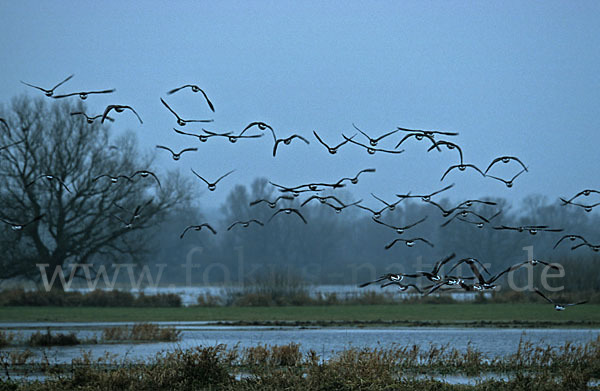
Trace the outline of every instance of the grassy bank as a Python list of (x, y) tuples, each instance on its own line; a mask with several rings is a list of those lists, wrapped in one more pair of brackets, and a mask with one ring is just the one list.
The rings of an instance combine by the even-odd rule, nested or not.
[[(549, 390), (553, 391), (590, 389), (591, 383), (600, 379), (600, 339), (581, 346), (566, 344), (560, 347), (536, 346), (522, 340), (516, 354), (500, 357), (489, 357), (479, 351), (469, 348), (465, 353), (448, 346), (434, 346), (423, 349), (416, 346), (387, 346), (376, 349), (346, 349), (325, 360), (315, 351), (302, 352), (298, 344), (241, 348), (222, 345), (197, 347), (160, 353), (141, 362), (135, 362), (107, 357), (96, 359), (85, 353), (68, 364), (54, 364), (48, 361), (36, 362), (31, 355), (16, 352), (0, 354), (0, 367), (6, 368), (4, 382), (0, 381), (0, 390), (103, 390), (110, 389), (139, 390), (211, 390), (409, 390)], [(440, 381), (440, 375), (455, 375), (470, 380), (472, 385), (453, 385)], [(41, 375), (43, 380), (27, 380), (28, 375)], [(492, 379), (484, 380), (476, 378), (490, 374)], [(24, 376), (20, 379), (12, 377), (18, 374)]]
[(360, 306), (342, 305), (338, 306), (260, 307), (192, 307), (170, 308), (114, 308), (74, 307), (0, 307), (0, 322), (108, 322), (121, 321), (142, 322), (165, 321), (220, 321), (250, 323), (279, 322), (296, 322), (309, 324), (316, 322), (326, 325), (331, 322), (348, 323), (414, 325), (460, 325), (469, 324), (483, 326), (489, 325), (510, 326), (575, 326), (600, 327), (600, 306), (591, 304), (574, 307), (562, 312), (554, 311), (551, 305), (522, 303), (514, 304), (466, 304), (405, 304)]

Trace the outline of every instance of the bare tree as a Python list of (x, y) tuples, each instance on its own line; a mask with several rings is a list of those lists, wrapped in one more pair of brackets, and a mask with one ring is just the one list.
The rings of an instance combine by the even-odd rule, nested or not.
[(131, 133), (121, 137), (110, 146), (109, 129), (98, 120), (89, 124), (84, 116), (70, 114), (74, 112), (86, 112), (84, 104), (66, 101), (49, 103), (45, 99), (14, 98), (8, 109), (0, 111), (0, 117), (5, 119), (11, 132), (0, 132), (0, 147), (18, 143), (0, 150), (0, 227), (0, 280), (18, 277), (39, 280), (40, 271), (36, 264), (49, 264), (49, 270), (71, 264), (91, 264), (97, 266), (117, 262), (139, 263), (147, 252), (152, 228), (165, 219), (168, 212), (174, 205), (188, 202), (191, 196), (188, 184), (174, 172), (159, 180), (146, 172), (152, 170), (150, 157), (141, 157), (137, 151), (135, 138)]

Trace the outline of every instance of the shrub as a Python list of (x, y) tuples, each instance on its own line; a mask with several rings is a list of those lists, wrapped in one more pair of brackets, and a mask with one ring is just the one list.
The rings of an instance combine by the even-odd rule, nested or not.
[(31, 335), (28, 341), (28, 344), (33, 347), (60, 346), (66, 346), (77, 345), (81, 343), (75, 334), (72, 332), (68, 334), (59, 333), (52, 335), (48, 327), (46, 333), (37, 332)]
[(131, 328), (125, 327), (114, 327), (104, 328), (102, 332), (102, 340), (107, 341), (160, 341), (171, 342), (178, 341), (181, 336), (181, 331), (171, 327), (164, 327), (162, 328), (155, 324), (149, 323), (136, 323)]

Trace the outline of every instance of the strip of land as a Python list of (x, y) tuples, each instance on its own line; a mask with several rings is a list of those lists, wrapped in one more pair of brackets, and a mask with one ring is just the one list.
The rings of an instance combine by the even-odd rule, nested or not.
[(512, 304), (414, 304), (368, 305), (306, 306), (272, 307), (186, 307), (174, 308), (46, 307), (0, 307), (0, 322), (116, 322), (121, 321), (138, 322), (179, 321), (183, 322), (204, 321), (214, 324), (293, 326), (436, 326), (509, 327), (600, 327), (600, 305), (587, 304), (571, 308), (561, 312), (556, 311), (549, 305), (524, 303)]

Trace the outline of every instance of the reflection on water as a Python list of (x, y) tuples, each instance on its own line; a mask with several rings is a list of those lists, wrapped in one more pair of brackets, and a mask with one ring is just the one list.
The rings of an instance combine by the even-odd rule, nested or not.
[[(566, 343), (583, 344), (599, 338), (600, 330), (588, 329), (509, 329), (473, 328), (315, 328), (247, 326), (215, 327), (202, 322), (156, 322), (162, 325), (170, 325), (182, 330), (182, 340), (176, 343), (170, 342), (131, 344), (105, 344), (81, 345), (73, 347), (57, 347), (48, 349), (32, 348), (34, 352), (41, 356), (43, 352), (56, 362), (70, 362), (72, 358), (80, 356), (82, 351), (91, 351), (93, 357), (101, 357), (106, 351), (119, 357), (134, 360), (142, 360), (159, 352), (172, 350), (178, 347), (185, 349), (200, 345), (209, 346), (224, 344), (230, 347), (237, 345), (241, 348), (265, 344), (270, 345), (284, 345), (292, 342), (300, 344), (303, 352), (313, 349), (325, 359), (340, 351), (351, 347), (358, 348), (388, 348), (394, 345), (416, 345), (427, 350), (430, 345), (445, 345), (463, 351), (470, 347), (489, 357), (503, 356), (516, 353), (520, 339), (537, 345), (558, 347)], [(2, 325), (2, 329), (18, 333), (23, 340), (33, 332), (51, 327), (53, 332), (76, 332), (80, 339), (99, 338), (103, 327), (113, 327), (117, 325), (131, 325), (131, 323), (78, 323), (64, 324), (16, 323)], [(22, 350), (23, 348), (10, 347), (9, 350)]]

